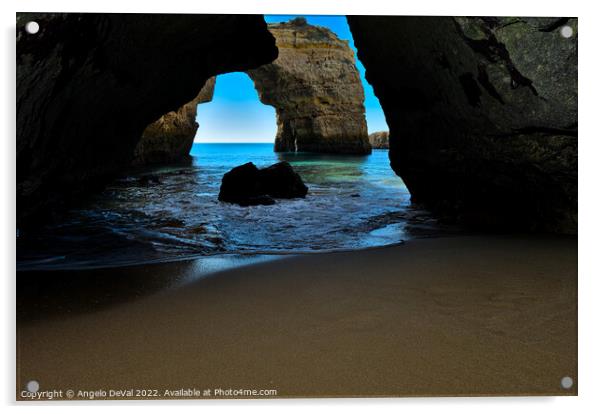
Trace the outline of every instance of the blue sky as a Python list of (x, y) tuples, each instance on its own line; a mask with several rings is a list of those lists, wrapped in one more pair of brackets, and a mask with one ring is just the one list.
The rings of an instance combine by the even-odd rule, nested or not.
[[(217, 76), (213, 101), (198, 106), (197, 120), (199, 124), (195, 142), (274, 142), (276, 131), (276, 121), (274, 108), (263, 104), (259, 101), (257, 93), (250, 78), (245, 73), (237, 72)], [(364, 86), (366, 114), (369, 132), (388, 130), (387, 125), (378, 100), (374, 95), (372, 88), (365, 80), (365, 68), (356, 57), (356, 63)], [(345, 16), (323, 16), (303, 15), (307, 20), (309, 24), (327, 27), (342, 39), (348, 40), (351, 48), (356, 51), (351, 34)], [(269, 23), (287, 21), (299, 15), (265, 15), (265, 20)]]

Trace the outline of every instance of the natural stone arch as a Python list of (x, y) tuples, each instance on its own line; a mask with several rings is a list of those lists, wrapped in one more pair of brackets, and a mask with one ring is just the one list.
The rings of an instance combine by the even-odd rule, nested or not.
[[(347, 16), (359, 56), (367, 70), (366, 75), (382, 105), (390, 130), (390, 157), (394, 171), (404, 179), (414, 199), (442, 211), (488, 223), (511, 223), (525, 229), (577, 232), (577, 18), (480, 18)], [(33, 223), (31, 219), (58, 211), (63, 203), (102, 186), (128, 165), (144, 128), (160, 116), (192, 100), (207, 79), (221, 73), (251, 70), (276, 60), (275, 27), (268, 28), (262, 16), (211, 15), (59, 14), (38, 13), (17, 15), (17, 226)], [(281, 108), (282, 142), (290, 142), (286, 124), (304, 132), (304, 125), (324, 125), (322, 113), (303, 115), (304, 122), (287, 118)], [(254, 75), (264, 103), (277, 91), (266, 86), (268, 78)], [(290, 43), (300, 50), (306, 45), (300, 20)], [(43, 29), (34, 37), (25, 34), (24, 24), (34, 18)], [(341, 50), (317, 35), (308, 37), (322, 43), (324, 56)], [(575, 36), (563, 40), (558, 32), (562, 24), (571, 26)], [(298, 145), (313, 136), (306, 132), (295, 136)], [(320, 100), (319, 94), (309, 94), (306, 101)], [(353, 114), (364, 111), (351, 104)]]
[[(275, 44), (262, 15), (217, 15), (54, 13), (18, 13), (17, 18), (17, 129), (17, 227), (31, 226), (61, 210), (61, 206), (103, 186), (131, 164), (135, 148), (145, 128), (163, 114), (177, 109), (194, 98), (207, 79), (221, 73), (249, 70), (272, 61), (278, 56)], [(25, 32), (25, 23), (32, 20), (37, 21), (42, 29), (34, 37)]]
[[(246, 72), (253, 81), (261, 102), (276, 109), (277, 133), (275, 139), (275, 152), (317, 152), (351, 154), (366, 154), (371, 152), (367, 131), (364, 103), (364, 92), (359, 73), (355, 65), (355, 56), (347, 41), (342, 40), (326, 28), (309, 25), (304, 18), (297, 18), (285, 23), (268, 24), (268, 29), (274, 37), (279, 51), (278, 58), (271, 63)], [(146, 128), (135, 152), (134, 164), (170, 162), (185, 159), (191, 147), (197, 130), (196, 117), (196, 105), (211, 101), (215, 84), (214, 79), (209, 81), (197, 97), (177, 110), (164, 115)]]
[(322, 27), (309, 25), (304, 18), (297, 18), (285, 23), (268, 24), (268, 29), (276, 39), (279, 55), (275, 61), (247, 72), (253, 80), (262, 103), (273, 106), (276, 110), (278, 128), (275, 143), (275, 150), (281, 152), (321, 152), (359, 154), (370, 153), (371, 149), (368, 138), (364, 104), (364, 93), (353, 50), (349, 47), (348, 42), (340, 39), (331, 31)]

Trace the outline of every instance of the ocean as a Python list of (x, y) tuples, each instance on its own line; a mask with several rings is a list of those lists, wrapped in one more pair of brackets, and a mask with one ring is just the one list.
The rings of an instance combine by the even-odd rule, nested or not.
[[(274, 153), (272, 144), (193, 144), (191, 163), (135, 170), (114, 182), (103, 191), (69, 210), (58, 220), (42, 228), (21, 232), (17, 242), (17, 266), (19, 270), (106, 267), (225, 255), (293, 254), (364, 248), (399, 243), (408, 238), (406, 229), (410, 195), (402, 180), (390, 169), (387, 150), (375, 150), (369, 156), (355, 156), (300, 153)], [(219, 202), (217, 198), (223, 174), (232, 168), (250, 161), (263, 168), (279, 161), (288, 161), (301, 176), (310, 190), (304, 199), (278, 200), (276, 205), (245, 207)]]

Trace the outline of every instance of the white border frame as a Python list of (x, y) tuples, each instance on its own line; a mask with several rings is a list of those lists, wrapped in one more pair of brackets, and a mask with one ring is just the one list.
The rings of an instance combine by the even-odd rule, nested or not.
[[(522, 412), (545, 409), (549, 413), (566, 413), (575, 411), (593, 411), (600, 408), (600, 354), (602, 349), (599, 317), (602, 313), (599, 295), (602, 291), (602, 267), (598, 259), (599, 251), (601, 202), (600, 189), (602, 142), (600, 115), (600, 74), (601, 64), (599, 23), (602, 13), (598, 2), (573, 0), (540, 2), (520, 0), (506, 0), (496, 3), (472, 0), (426, 0), (414, 2), (395, 2), (391, 0), (304, 0), (264, 0), (260, 2), (227, 0), (208, 3), (197, 0), (141, 0), (127, 2), (123, 0), (83, 1), (71, 0), (3, 0), (0, 4), (2, 11), (2, 55), (0, 59), (2, 94), (0, 98), (3, 156), (1, 177), (3, 185), (1, 254), (3, 288), (1, 330), (3, 334), (0, 345), (4, 359), (0, 388), (2, 402), (12, 410), (40, 408), (47, 412), (81, 411), (84, 406), (92, 411), (143, 409), (150, 412), (164, 412), (168, 404), (198, 413), (207, 410), (232, 411), (242, 409), (251, 412), (281, 411), (285, 408), (292, 411), (344, 409), (350, 413), (376, 409), (380, 411), (418, 410), (428, 412), (465, 413), (495, 413)], [(465, 15), (578, 16), (579, 20), (579, 189), (580, 196), (579, 221), (579, 397), (515, 397), (362, 399), (304, 399), (244, 401), (238, 400), (205, 401), (127, 402), (15, 403), (15, 281), (15, 134), (15, 15), (16, 11), (77, 12), (282, 14)]]

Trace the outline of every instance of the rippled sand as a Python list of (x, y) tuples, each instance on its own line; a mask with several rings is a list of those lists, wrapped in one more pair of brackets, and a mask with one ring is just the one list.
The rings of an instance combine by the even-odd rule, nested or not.
[[(31, 378), (39, 381), (41, 389), (88, 389), (148, 388), (160, 390), (186, 388), (209, 389), (220, 388), (277, 389), (279, 397), (466, 395), (575, 395), (577, 383), (577, 244), (575, 238), (472, 237), (411, 240), (404, 245), (362, 251), (289, 257), (226, 270), (199, 278), (198, 261), (58, 274), (55, 289), (35, 289), (54, 275), (18, 273), (17, 394)], [(570, 375), (576, 383), (569, 391), (560, 387), (560, 379)]]

